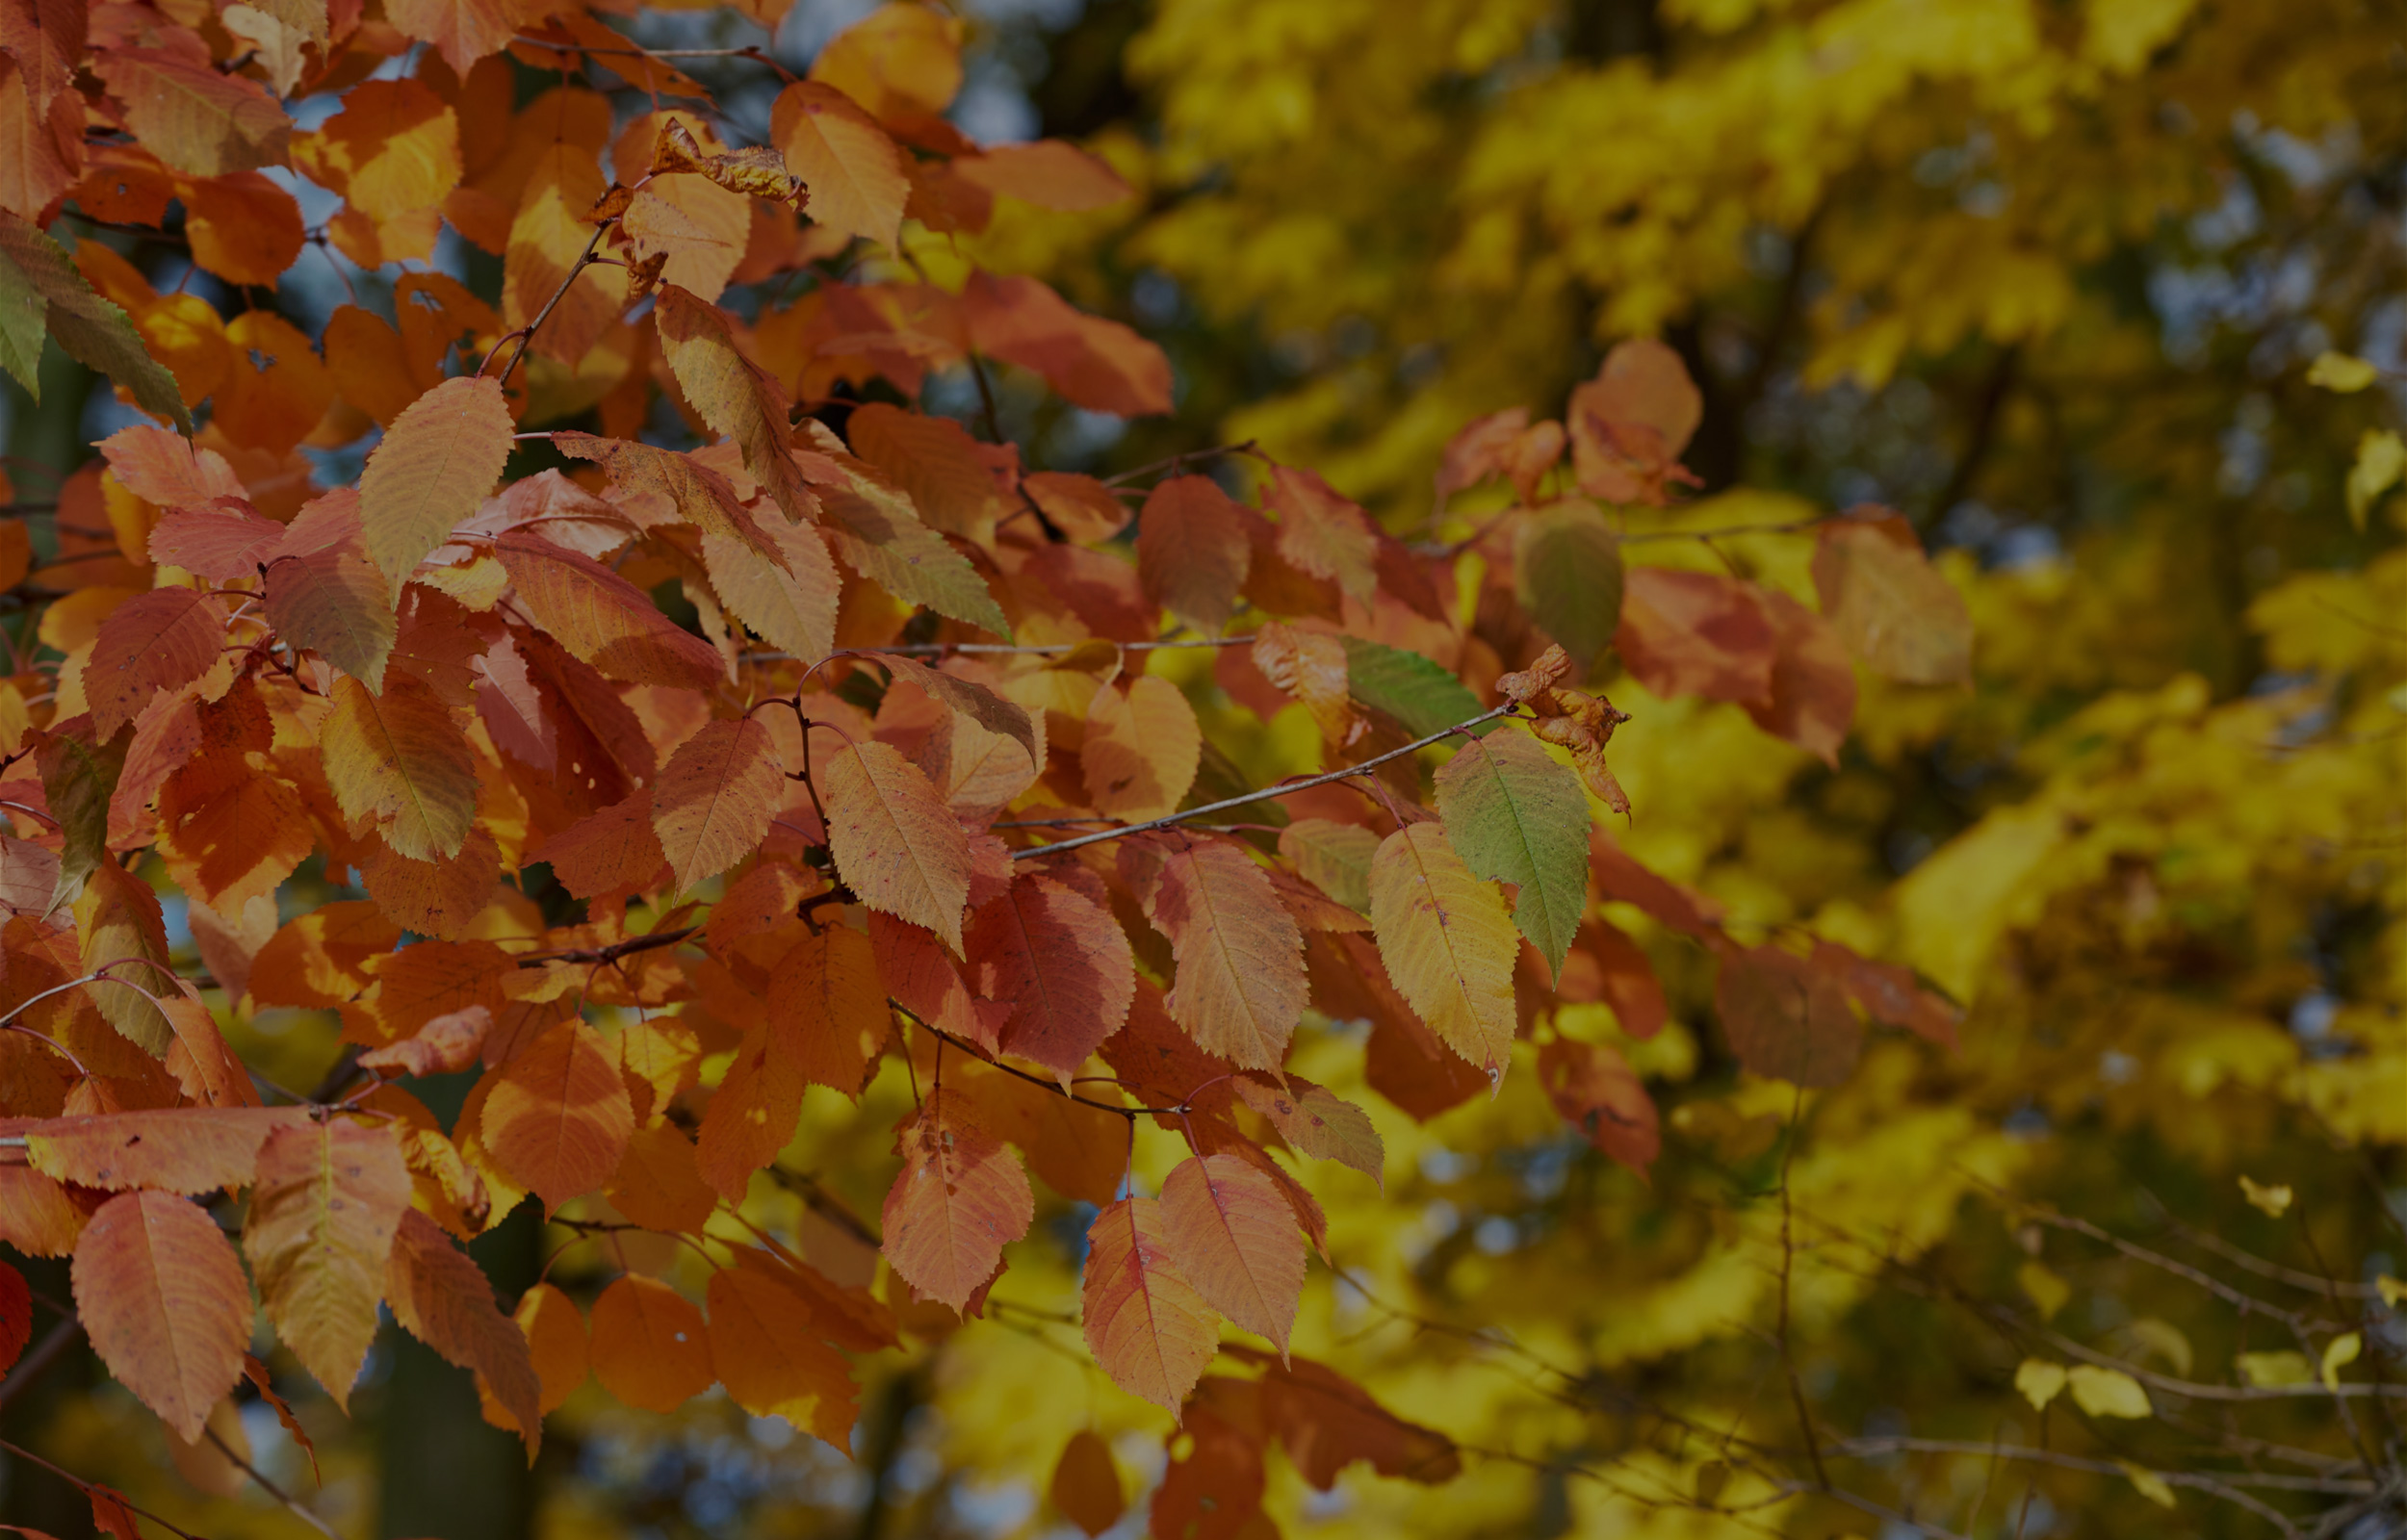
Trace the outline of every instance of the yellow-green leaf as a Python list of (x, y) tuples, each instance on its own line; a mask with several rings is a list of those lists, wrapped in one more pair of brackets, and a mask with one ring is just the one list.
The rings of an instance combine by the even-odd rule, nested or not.
[(1512, 976), (1517, 940), (1500, 893), (1493, 884), (1477, 879), (1457, 855), (1440, 825), (1427, 821), (1399, 830), (1385, 840), (1373, 860), (1369, 881), (1371, 915), (1380, 956), (1393, 985), (1451, 1050), (1487, 1073), (1492, 1086), (1501, 1082), (1516, 1026)]
[(2067, 1372), (2067, 1382), (2075, 1403), (2091, 1416), (2141, 1419), (2153, 1416), (2153, 1408), (2141, 1384), (2127, 1373), (2092, 1365), (2076, 1365)]
[(500, 475), (510, 450), (513, 423), (499, 380), (465, 376), (445, 380), (403, 410), (368, 459), (359, 485), (361, 518), (369, 555), (385, 575), (395, 599), (423, 557), (480, 505)]

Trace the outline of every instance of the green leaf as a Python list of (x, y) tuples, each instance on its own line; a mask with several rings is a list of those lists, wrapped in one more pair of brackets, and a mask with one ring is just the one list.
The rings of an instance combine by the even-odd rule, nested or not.
[[(1425, 736), (1480, 715), (1484, 708), (1478, 698), (1452, 674), (1427, 657), (1347, 634), (1342, 640), (1348, 662), (1350, 693), (1359, 704), (1392, 716), (1413, 737)], [(1494, 723), (1469, 730), (1476, 734), (1491, 731)]]
[(1580, 677), (1585, 678), (1615, 634), (1623, 597), (1623, 566), (1618, 539), (1602, 515), (1592, 503), (1571, 500), (1535, 512), (1519, 528), (1514, 551), (1515, 592), (1540, 629), (1569, 653)]
[(96, 295), (55, 240), (15, 214), (0, 210), (0, 307), (8, 312), (0, 326), (0, 360), (29, 392), (34, 391), (33, 368), (39, 356), (39, 336), (27, 352), (20, 319), (31, 313), (71, 358), (104, 373), (132, 393), (138, 405), (153, 415), (169, 418), (189, 436), (194, 429), (172, 373), (151, 357), (123, 309)]
[(59, 870), (51, 902), (53, 911), (78, 897), (91, 875), (106, 858), (110, 805), (132, 742), (133, 729), (129, 724), (108, 742), (96, 746), (67, 732), (53, 733), (36, 757), (46, 802), (63, 837)]
[(1515, 925), (1546, 957), (1550, 969), (1560, 970), (1581, 922), (1586, 900), (1590, 815), (1588, 799), (1576, 775), (1524, 733), (1501, 732), (1467, 745), (1436, 774), (1436, 791), (1441, 818), (1456, 851), (1476, 876), (1518, 885), (1514, 912)]
[(1009, 623), (975, 568), (940, 534), (923, 524), (900, 498), (873, 498), (857, 491), (826, 485), (817, 488), (823, 525), (840, 555), (851, 567), (899, 599), (1010, 638)]

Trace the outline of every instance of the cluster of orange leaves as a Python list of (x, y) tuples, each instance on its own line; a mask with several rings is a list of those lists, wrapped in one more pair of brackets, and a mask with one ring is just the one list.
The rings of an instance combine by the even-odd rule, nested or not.
[[(1644, 871), (1592, 824), (1590, 797), (1626, 808), (1604, 757), (1619, 712), (1578, 687), (1609, 647), (1650, 691), (1741, 703), (1767, 730), (1833, 758), (1851, 716), (1856, 661), (1914, 680), (1962, 676), (1960, 609), (1899, 521), (1852, 516), (1819, 532), (1821, 611), (1737, 578), (1620, 565), (1618, 508), (1669, 503), (1698, 411), (1677, 358), (1651, 343), (1619, 347), (1560, 425), (1504, 412), (1457, 438), (1437, 498), (1501, 477), (1518, 500), (1461, 547), (1407, 543), (1307, 469), (1250, 466), (1258, 502), (1191, 473), (1138, 490), (1048, 470), (916, 405), (932, 373), (1006, 365), (1100, 413), (1168, 411), (1173, 372), (1158, 347), (1028, 279), (974, 271), (956, 289), (840, 257), (985, 224), (997, 196), (1075, 211), (1126, 195), (1101, 161), (1059, 142), (981, 150), (941, 117), (961, 79), (955, 24), (907, 3), (874, 13), (777, 96), (769, 145), (726, 146), (687, 77), (581, 10), (531, 15), (484, 0), (244, 6), (0, 0), (2, 207), (60, 235), (59, 214), (181, 233), (195, 265), (241, 292), (273, 284), (317, 238), (365, 268), (428, 255), (442, 226), (505, 259), (499, 309), (439, 272), (400, 278), (395, 321), (345, 305), (315, 342), (262, 302), (227, 316), (88, 238), (73, 264), (176, 387), (133, 399), (195, 430), (128, 426), (64, 485), (41, 566), (21, 524), (0, 550), (50, 652), (0, 687), (0, 1241), (72, 1262), (76, 1310), (109, 1369), (187, 1441), (245, 1373), (254, 1289), (283, 1345), (339, 1404), (359, 1373), (380, 1308), (480, 1380), (490, 1417), (527, 1437), (590, 1373), (627, 1404), (667, 1411), (711, 1385), (845, 1449), (857, 1405), (848, 1359), (977, 1315), (1048, 1189), (1092, 1205), (1083, 1321), (1098, 1362), (1123, 1387), (1183, 1416), (1196, 1444), (1155, 1499), (1241, 1519), (1274, 1441), (1324, 1487), (1346, 1462), (1442, 1480), (1454, 1451), (1286, 1348), (1322, 1214), (1281, 1152), (1382, 1168), (1364, 1112), (1283, 1067), (1306, 1012), (1367, 1023), (1367, 1083), (1421, 1119), (1493, 1088), (1550, 999), (1604, 1001), (1642, 1038), (1666, 1016), (1646, 953), (1594, 911), (1626, 902), (1721, 956), (1721, 1011), (1744, 1064), (1811, 1085), (1844, 1074), (1869, 1018), (1948, 1038), (1952, 1014), (1908, 975), (1837, 947), (1734, 941), (1708, 901)], [(891, 1289), (841, 1286), (739, 1212), (820, 1084), (856, 1098), (891, 1057), (910, 1059), (919, 1094), (879, 1226)], [(581, 1306), (548, 1282), (505, 1313), (459, 1245), (529, 1199), (718, 1246), (704, 1300), (631, 1272)], [(1210, 685), (1263, 722), (1301, 704), (1340, 777), (1249, 788), (1158, 660), (1162, 642), (1215, 648)], [(1536, 1061), (1556, 1105), (1597, 1147), (1642, 1170), (1656, 1151), (1653, 1103), (1613, 1049), (1547, 1035)], [(273, 1007), (331, 1013), (346, 1053), (310, 1097), (268, 1108), (220, 1016)], [(1128, 1188), (1128, 1147), (1146, 1121), (1190, 1147), (1154, 1196)], [(357, 487), (317, 488), (300, 447), (347, 444), (382, 427)], [(288, 165), (346, 200), (314, 236), (265, 167)], [(310, 860), (359, 894), (285, 919), (277, 893)], [(482, 1074), (448, 1131), (404, 1083), (473, 1068)], [(179, 894), (208, 978), (175, 971), (158, 886)], [(729, 288), (811, 276), (800, 299), (740, 319)], [(705, 447), (682, 452), (638, 436), (661, 397)], [(541, 865), (583, 917), (550, 923), (520, 877)], [(299, 134), (280, 99), (327, 91), (341, 110)], [(560, 80), (516, 109), (511, 56)], [(1064, 1506), (1099, 1507), (1073, 1446)], [(560, 463), (503, 482), (528, 439)], [(653, 97), (614, 136), (610, 90)], [(671, 583), (694, 608), (687, 629), (653, 599)], [(1278, 1349), (1222, 1348), (1225, 1322)], [(1258, 1374), (1203, 1377), (1217, 1352)]]

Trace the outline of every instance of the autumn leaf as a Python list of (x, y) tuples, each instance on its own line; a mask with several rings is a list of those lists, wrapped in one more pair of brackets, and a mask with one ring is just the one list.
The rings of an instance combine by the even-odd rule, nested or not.
[(609, 1285), (593, 1302), (590, 1318), (592, 1370), (605, 1388), (626, 1404), (656, 1412), (670, 1412), (715, 1382), (709, 1334), (702, 1312), (666, 1284), (643, 1275), (625, 1274)]
[(114, 1191), (151, 1187), (190, 1194), (248, 1185), (262, 1144), (277, 1128), (304, 1120), (296, 1109), (173, 1108), (48, 1119), (29, 1127), (24, 1135), (29, 1162), (37, 1171), (78, 1186)]
[(1290, 1074), (1284, 1089), (1265, 1085), (1251, 1077), (1239, 1076), (1231, 1082), (1235, 1094), (1266, 1118), (1290, 1147), (1307, 1156), (1336, 1161), (1367, 1175), (1384, 1187), (1385, 1144), (1366, 1113), (1323, 1088)]
[(1037, 372), (1067, 399), (1090, 410), (1130, 417), (1171, 410), (1171, 368), (1159, 348), (1124, 324), (1080, 313), (1037, 279), (973, 272), (963, 299), (971, 343), (981, 352)]
[(1369, 881), (1371, 914), (1379, 953), (1394, 985), (1448, 1048), (1499, 1083), (1509, 1057), (1514, 1027), (1511, 979), (1515, 939), (1500, 895), (1492, 884), (1478, 880), (1455, 852), (1439, 823), (1419, 823), (1400, 830), (1384, 840), (1373, 860)]
[(1152, 886), (1143, 893), (1148, 919), (1171, 941), (1177, 963), (1176, 981), (1165, 1001), (1172, 1014), (1203, 1049), (1241, 1068), (1278, 1070), (1307, 996), (1301, 931), (1260, 867), (1231, 843), (1198, 839), (1165, 855)]
[(668, 621), (643, 592), (603, 564), (533, 535), (513, 532), (499, 539), (495, 549), (521, 603), (561, 647), (609, 679), (695, 689), (707, 688), (724, 673), (719, 661), (706, 643)]
[(539, 1386), (524, 1334), (498, 1307), (482, 1271), (426, 1216), (414, 1208), (402, 1210), (385, 1270), (384, 1295), (398, 1323), (455, 1367), (472, 1370), (517, 1421), (531, 1456), (540, 1439)]
[(1611, 1048), (1561, 1038), (1540, 1047), (1538, 1072), (1558, 1113), (1598, 1150), (1643, 1174), (1660, 1151), (1660, 1131), (1656, 1107), (1622, 1056)]
[(858, 490), (821, 488), (822, 526), (837, 553), (854, 570), (900, 599), (1008, 637), (1010, 625), (977, 570), (896, 498), (875, 499)]
[(554, 1027), (509, 1061), (495, 1080), (484, 1103), (481, 1131), (487, 1148), (505, 1170), (543, 1199), (548, 1211), (602, 1186), (618, 1167), (634, 1124), (628, 1090), (598, 1036), (581, 1021), (570, 1020)]
[(1138, 1196), (1119, 1199), (1101, 1210), (1089, 1226), (1081, 1301), (1085, 1340), (1096, 1361), (1120, 1388), (1175, 1415), (1217, 1348), (1217, 1322), (1209, 1304), (1178, 1270), (1170, 1252), (1162, 1205), (1154, 1199)]
[(662, 770), (652, 793), (652, 823), (681, 891), (728, 868), (757, 847), (766, 834), (786, 785), (770, 733), (756, 719), (712, 722), (679, 747)]
[(1239, 1327), (1268, 1338), (1284, 1357), (1306, 1272), (1305, 1244), (1283, 1195), (1266, 1174), (1232, 1155), (1211, 1155), (1186, 1159), (1165, 1178), (1159, 1202), (1165, 1242), (1178, 1271), (1212, 1307)]
[(755, 1416), (775, 1416), (840, 1448), (847, 1446), (857, 1414), (857, 1394), (846, 1360), (816, 1328), (806, 1301), (761, 1268), (738, 1266), (713, 1271), (708, 1289), (710, 1355), (733, 1401)]
[(1928, 564), (1910, 527), (1896, 516), (1871, 508), (1822, 526), (1811, 568), (1824, 613), (1855, 655), (1876, 671), (1910, 684), (1962, 683), (1970, 680), (1972, 623), (1961, 594)]
[(904, 1164), (886, 1198), (882, 1219), (884, 1254), (915, 1293), (964, 1312), (1000, 1270), (1003, 1245), (1023, 1238), (1034, 1216), (1033, 1199), (1020, 1158), (981, 1127), (961, 1092), (939, 1091), (896, 1133)]
[(223, 612), (195, 590), (174, 586), (140, 595), (113, 611), (101, 629), (83, 676), (97, 732), (106, 738), (133, 720), (159, 691), (178, 689), (199, 679), (217, 659), (225, 636)]
[(31, 1291), (22, 1275), (14, 1267), (0, 1262), (0, 1374), (13, 1366), (31, 1340), (33, 1322)]
[(1517, 526), (1514, 548), (1514, 590), (1540, 629), (1565, 647), (1574, 662), (1574, 673), (1584, 678), (1613, 640), (1623, 603), (1624, 572), (1618, 540), (1599, 510), (1586, 501), (1567, 500), (1533, 513)]
[(1863, 1028), (1832, 973), (1772, 944), (1726, 957), (1714, 993), (1717, 1008), (1734, 1051), (1751, 1072), (1809, 1087), (1828, 1087), (1842, 1082), (1861, 1051)]
[(1126, 1019), (1134, 988), (1133, 958), (1126, 937), (1109, 913), (1087, 895), (1050, 876), (1022, 872), (1003, 893), (974, 911), (965, 939), (972, 985), (979, 996), (1010, 1007), (1000, 1036), (1001, 1048), (1048, 1067), (1066, 1080)]
[(71, 1272), (77, 1311), (92, 1345), (111, 1373), (186, 1442), (196, 1442), (213, 1405), (239, 1379), (251, 1323), (250, 1291), (240, 1263), (220, 1228), (199, 1207), (168, 1193), (124, 1192), (98, 1208), (76, 1244)]
[(932, 930), (959, 954), (971, 867), (968, 837), (922, 773), (888, 744), (862, 741), (821, 760), (819, 790), (827, 810), (829, 844), (842, 878), (868, 907)]
[(1093, 1429), (1080, 1429), (1069, 1438), (1055, 1466), (1047, 1493), (1054, 1508), (1091, 1537), (1100, 1536), (1115, 1525), (1126, 1510), (1126, 1501), (1122, 1479), (1108, 1447)]
[(339, 1405), (345, 1407), (375, 1332), (386, 1265), (402, 1211), (409, 1206), (410, 1181), (398, 1140), (390, 1127), (333, 1117), (324, 1122), (288, 1125), (272, 1133), (261, 1148), (243, 1242), (265, 1309), (282, 1340)]
[(336, 680), (333, 710), (321, 732), (327, 782), (347, 819), (373, 822), (397, 853), (421, 861), (457, 856), (474, 819), (478, 783), (475, 755), (450, 709), (415, 680), (398, 680), (379, 698), (354, 679)]
[(717, 1207), (717, 1195), (701, 1178), (692, 1142), (672, 1123), (636, 1127), (630, 1136), (618, 1168), (605, 1190), (611, 1202), (631, 1222), (658, 1231), (700, 1233)]
[(1531, 739), (1513, 732), (1500, 732), (1465, 743), (1435, 777), (1437, 804), (1448, 838), (1472, 876), (1515, 885), (1514, 920), (1521, 933), (1540, 948), (1551, 970), (1559, 972), (1578, 932), (1587, 898), (1589, 811), (1578, 779)]
[(45, 332), (71, 358), (104, 373), (126, 388), (145, 411), (172, 421), (189, 435), (194, 427), (174, 376), (152, 357), (123, 308), (95, 293), (55, 240), (13, 211), (0, 208), (0, 313), (6, 316), (0, 334), (9, 340), (0, 351), (12, 373), (39, 402), (39, 379), (35, 367)]
[(508, 456), (513, 424), (500, 382), (478, 376), (446, 380), (417, 399), (398, 417), (369, 458), (359, 483), (359, 509), (368, 554), (386, 576), (394, 600), (426, 554), (443, 542), (453, 526), (474, 513), (492, 488)]
[(1139, 518), (1135, 546), (1145, 596), (1209, 637), (1218, 635), (1235, 610), (1250, 566), (1251, 545), (1235, 508), (1228, 497), (1208, 476), (1185, 475), (1163, 479), (1151, 490)]
[(807, 213), (817, 222), (844, 234), (863, 237), (893, 249), (899, 249), (899, 227), (909, 192), (902, 152), (868, 115), (839, 88), (813, 79), (788, 86), (773, 105), (769, 139), (808, 189)]
[(892, 1032), (887, 991), (871, 941), (864, 933), (845, 926), (826, 926), (797, 941), (777, 963), (768, 980), (768, 1019), (773, 1050), (800, 1070), (806, 1079), (856, 1097), (863, 1092)]
[(1097, 691), (1088, 712), (1079, 758), (1092, 806), (1109, 817), (1141, 823), (1173, 812), (1193, 783), (1202, 745), (1202, 731), (1194, 710), (1177, 685), (1159, 676), (1140, 675), (1130, 680), (1125, 693), (1110, 685)]
[(177, 51), (139, 47), (97, 50), (91, 66), (124, 108), (127, 124), (145, 146), (177, 171), (206, 177), (286, 164), (293, 125), (281, 106), (257, 83), (239, 75), (223, 75)]
[[(770, 494), (789, 521), (808, 521), (812, 502), (787, 445), (789, 405), (779, 380), (748, 360), (738, 346), (727, 314), (674, 284), (663, 284), (655, 304), (655, 321), (662, 351), (686, 397), (714, 431), (733, 438), (741, 449), (747, 470)], [(793, 91), (813, 89), (799, 84)]]

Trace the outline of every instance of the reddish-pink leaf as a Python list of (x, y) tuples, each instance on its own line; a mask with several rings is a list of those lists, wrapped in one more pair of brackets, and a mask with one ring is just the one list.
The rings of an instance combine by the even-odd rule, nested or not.
[(1777, 651), (1773, 663), (1770, 703), (1747, 703), (1747, 709), (1759, 727), (1800, 747), (1835, 768), (1841, 747), (1852, 722), (1858, 693), (1852, 660), (1833, 626), (1785, 594), (1767, 591), (1758, 596), (1775, 634)]
[(1183, 1161), (1164, 1181), (1160, 1205), (1166, 1240), (1178, 1270), (1204, 1298), (1237, 1326), (1268, 1338), (1284, 1357), (1305, 1277), (1305, 1243), (1285, 1197), (1268, 1175), (1234, 1155), (1219, 1154)]
[(1124, 1197), (1101, 1210), (1089, 1227), (1082, 1295), (1083, 1335), (1096, 1361), (1121, 1389), (1178, 1415), (1179, 1408), (1217, 1348), (1217, 1322), (1207, 1302), (1178, 1271), (1166, 1246), (1162, 1207), (1153, 1198)]
[(221, 503), (212, 506), (187, 508), (168, 512), (151, 531), (148, 552), (154, 563), (180, 567), (214, 582), (255, 577), (258, 568), (270, 558), (285, 536), (285, 526), (245, 510), (243, 506)]
[(1065, 399), (1091, 410), (1127, 417), (1167, 412), (1172, 408), (1172, 374), (1162, 350), (1125, 325), (1078, 312), (1040, 280), (1022, 276), (997, 278), (975, 270), (964, 295), (963, 311), (972, 345), (982, 353), (1039, 372)]
[(1633, 676), (1659, 698), (1695, 695), (1713, 700), (1771, 706), (1779, 639), (1756, 587), (1721, 575), (1642, 567), (1628, 570), (1616, 645)]
[(220, 498), (246, 499), (246, 489), (223, 456), (214, 449), (198, 447), (176, 432), (143, 424), (122, 429), (96, 443), (117, 482), (137, 497), (169, 510), (195, 507)]
[(1020, 1157), (982, 1127), (962, 1092), (939, 1090), (898, 1131), (897, 1142), (905, 1163), (884, 1203), (883, 1250), (896, 1272), (922, 1297), (933, 1297), (960, 1312), (1000, 1270), (1002, 1247), (1024, 1237), (1033, 1218), (1033, 1196)]
[(1141, 581), (1147, 600), (1171, 611), (1206, 637), (1217, 636), (1235, 610), (1250, 568), (1251, 543), (1235, 505), (1210, 477), (1184, 475), (1159, 481), (1149, 495), (1141, 514), (1135, 546)]
[(707, 689), (725, 674), (719, 659), (706, 642), (669, 622), (645, 593), (601, 563), (529, 533), (512, 531), (497, 540), (496, 552), (509, 575), (519, 601), (556, 642), (608, 677), (630, 682)]
[[(1320, 1491), (1329, 1491), (1345, 1466), (1366, 1460), (1382, 1475), (1437, 1485), (1452, 1479), (1461, 1470), (1460, 1452), (1444, 1434), (1403, 1421), (1378, 1404), (1361, 1387), (1322, 1364), (1299, 1357), (1284, 1366), (1267, 1366), (1260, 1383), (1264, 1420), (1307, 1482)], [(1241, 1356), (1258, 1356), (1230, 1348)]]
[(963, 945), (962, 916), (969, 890), (971, 863), (968, 834), (923, 773), (889, 744), (865, 740), (818, 760), (819, 792), (827, 813), (829, 842), (840, 874), (867, 906), (933, 931), (958, 953)]
[(215, 1221), (192, 1202), (165, 1192), (123, 1193), (98, 1209), (76, 1245), (71, 1273), (77, 1310), (94, 1348), (113, 1374), (187, 1443), (197, 1442), (210, 1411), (239, 1378), (251, 1326), (251, 1295), (239, 1259)]
[(1111, 915), (1088, 897), (1051, 876), (1022, 872), (1004, 893), (975, 911), (965, 939), (973, 987), (982, 997), (1011, 1006), (1001, 1036), (1002, 1048), (1070, 1077), (1126, 1018), (1134, 989), (1133, 956), (1126, 935)]
[(1841, 1084), (1860, 1053), (1865, 1030), (1832, 971), (1769, 943), (1725, 957), (1716, 986), (1716, 1007), (1728, 1039), (1742, 1065), (1753, 1073), (1814, 1089)]
[(181, 687), (200, 678), (217, 660), (225, 639), (224, 611), (194, 588), (168, 587), (142, 594), (117, 606), (101, 625), (83, 677), (98, 737), (105, 741), (141, 712), (158, 691)]
[(1646, 1091), (1621, 1055), (1610, 1047), (1559, 1039), (1540, 1047), (1538, 1071), (1558, 1113), (1575, 1127), (1596, 1149), (1643, 1175), (1661, 1148), (1657, 1110)]
[(1178, 973), (1166, 1002), (1171, 1014), (1204, 1049), (1241, 1068), (1277, 1070), (1308, 995), (1301, 930), (1261, 867), (1232, 842), (1198, 837), (1165, 855), (1153, 884), (1142, 894), (1149, 919), (1172, 943)]
[(767, 834), (785, 789), (783, 770), (768, 730), (754, 717), (710, 723), (680, 746), (661, 771), (653, 790), (652, 824), (681, 891), (723, 871), (755, 851)]

